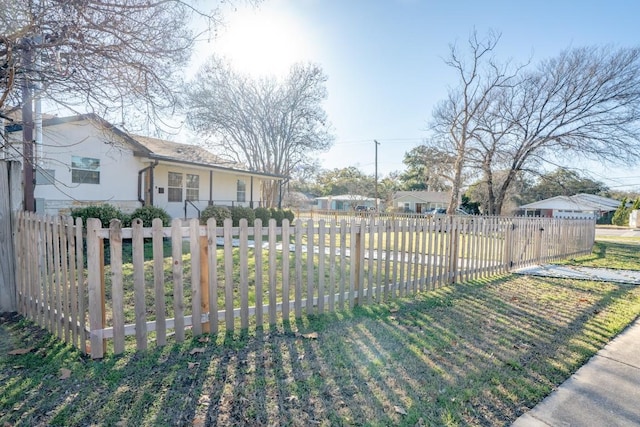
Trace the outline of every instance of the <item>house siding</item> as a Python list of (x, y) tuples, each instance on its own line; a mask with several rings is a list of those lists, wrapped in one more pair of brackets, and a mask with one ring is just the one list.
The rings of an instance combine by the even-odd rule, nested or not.
[[(86, 121), (60, 124), (43, 128), (44, 153), (37, 163), (39, 168), (54, 171), (55, 177), (54, 184), (36, 184), (34, 188), (34, 196), (42, 212), (48, 214), (68, 214), (72, 208), (90, 204), (108, 203), (130, 212), (141, 205), (137, 200), (137, 180), (132, 180), (132, 174), (124, 171), (137, 171), (145, 166), (133, 154), (132, 150), (119, 141), (106, 139), (104, 134)], [(100, 184), (80, 184), (72, 183), (72, 156), (85, 157), (99, 159)]]

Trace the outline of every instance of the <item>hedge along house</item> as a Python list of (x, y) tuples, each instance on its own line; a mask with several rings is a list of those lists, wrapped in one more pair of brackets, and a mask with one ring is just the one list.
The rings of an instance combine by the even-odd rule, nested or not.
[[(262, 198), (262, 189), (265, 182), (281, 181), (283, 177), (271, 174), (247, 170), (236, 164), (225, 163), (218, 157), (201, 147), (128, 134), (94, 114), (67, 117), (43, 119), (42, 140), (34, 149), (35, 187), (36, 211), (45, 214), (68, 214), (73, 207), (108, 203), (126, 212), (130, 212), (141, 206), (149, 205), (163, 208), (174, 218), (194, 218), (208, 205), (259, 207), (265, 204)], [(22, 125), (18, 123), (5, 126), (11, 142), (4, 156), (21, 160)]]

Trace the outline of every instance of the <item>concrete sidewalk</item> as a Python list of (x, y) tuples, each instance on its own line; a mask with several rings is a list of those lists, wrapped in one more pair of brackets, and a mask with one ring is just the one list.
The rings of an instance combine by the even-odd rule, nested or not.
[(640, 426), (640, 318), (636, 321), (595, 355), (571, 377), (533, 409), (520, 417), (511, 425), (514, 427), (548, 427), (573, 426), (586, 427)]

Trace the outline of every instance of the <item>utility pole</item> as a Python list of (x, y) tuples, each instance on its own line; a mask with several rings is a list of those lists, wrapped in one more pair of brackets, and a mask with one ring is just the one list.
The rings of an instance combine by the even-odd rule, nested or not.
[(23, 159), (24, 211), (35, 212), (34, 184), (33, 137), (34, 124), (33, 119), (33, 103), (31, 83), (29, 73), (33, 67), (33, 55), (31, 41), (28, 37), (22, 40), (23, 50), (23, 70), (22, 93), (22, 120), (23, 142)]
[(378, 146), (381, 144), (376, 140), (374, 140), (375, 152), (375, 200), (376, 212), (379, 212), (379, 201), (378, 203), (379, 198), (378, 193)]

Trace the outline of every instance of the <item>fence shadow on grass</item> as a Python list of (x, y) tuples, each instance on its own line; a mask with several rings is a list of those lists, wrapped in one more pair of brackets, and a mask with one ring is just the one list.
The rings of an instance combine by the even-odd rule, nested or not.
[[(330, 425), (370, 423), (380, 425), (507, 425), (535, 404), (590, 357), (640, 312), (640, 288), (623, 285), (555, 279), (505, 276), (497, 279), (473, 282), (443, 288), (408, 299), (282, 322), (275, 327), (188, 339), (183, 343), (91, 361), (44, 333), (14, 321), (4, 325), (13, 346), (32, 345), (34, 350), (22, 356), (0, 356), (1, 401), (0, 423), (62, 425)], [(60, 368), (71, 369), (70, 378), (60, 380)]]

